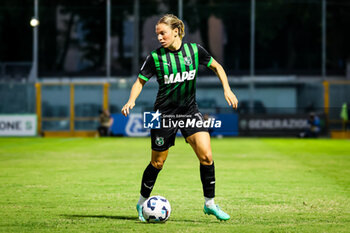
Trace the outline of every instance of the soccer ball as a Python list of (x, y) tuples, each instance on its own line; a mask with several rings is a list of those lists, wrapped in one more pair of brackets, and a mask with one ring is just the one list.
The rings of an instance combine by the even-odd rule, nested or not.
[(166, 222), (168, 219), (170, 215), (171, 211), (171, 207), (169, 201), (165, 198), (161, 196), (151, 196), (144, 202), (143, 207), (143, 216), (147, 222)]

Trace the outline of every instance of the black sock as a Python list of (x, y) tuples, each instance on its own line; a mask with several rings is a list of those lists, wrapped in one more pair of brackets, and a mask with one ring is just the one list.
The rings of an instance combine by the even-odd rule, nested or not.
[(150, 163), (146, 168), (143, 174), (141, 186), (141, 190), (140, 192), (143, 197), (148, 198), (153, 189), (153, 187), (156, 181), (158, 174), (159, 173), (161, 169), (158, 169), (156, 168)]
[(204, 165), (200, 164), (200, 172), (201, 180), (203, 188), (204, 197), (210, 198), (214, 198), (215, 196), (215, 170), (214, 163), (213, 161), (212, 165)]

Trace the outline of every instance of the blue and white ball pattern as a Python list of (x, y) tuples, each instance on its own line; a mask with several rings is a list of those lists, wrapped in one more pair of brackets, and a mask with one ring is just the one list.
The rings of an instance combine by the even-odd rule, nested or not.
[(171, 207), (169, 202), (165, 197), (159, 196), (151, 196), (144, 202), (143, 207), (143, 216), (147, 222), (166, 222), (170, 216), (171, 211)]

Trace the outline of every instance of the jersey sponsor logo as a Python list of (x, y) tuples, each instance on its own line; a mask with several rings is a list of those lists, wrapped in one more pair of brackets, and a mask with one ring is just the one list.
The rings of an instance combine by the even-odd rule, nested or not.
[(184, 57), (184, 62), (186, 66), (190, 66), (192, 64), (192, 60), (191, 57)]
[(186, 71), (179, 73), (178, 72), (175, 76), (172, 72), (170, 75), (164, 75), (164, 83), (167, 84), (183, 82), (186, 80), (192, 80), (194, 79), (196, 74), (196, 70), (191, 70), (190, 72)]

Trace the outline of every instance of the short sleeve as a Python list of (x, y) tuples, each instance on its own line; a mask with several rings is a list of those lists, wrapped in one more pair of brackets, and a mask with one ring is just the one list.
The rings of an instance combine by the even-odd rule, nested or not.
[(197, 44), (198, 50), (199, 64), (205, 65), (205, 66), (209, 67), (211, 64), (213, 60), (213, 58), (202, 46), (198, 44), (198, 46)]
[(146, 81), (147, 81), (156, 73), (154, 61), (152, 56), (150, 55), (148, 55), (141, 68), (139, 73), (138, 78), (140, 78)]

